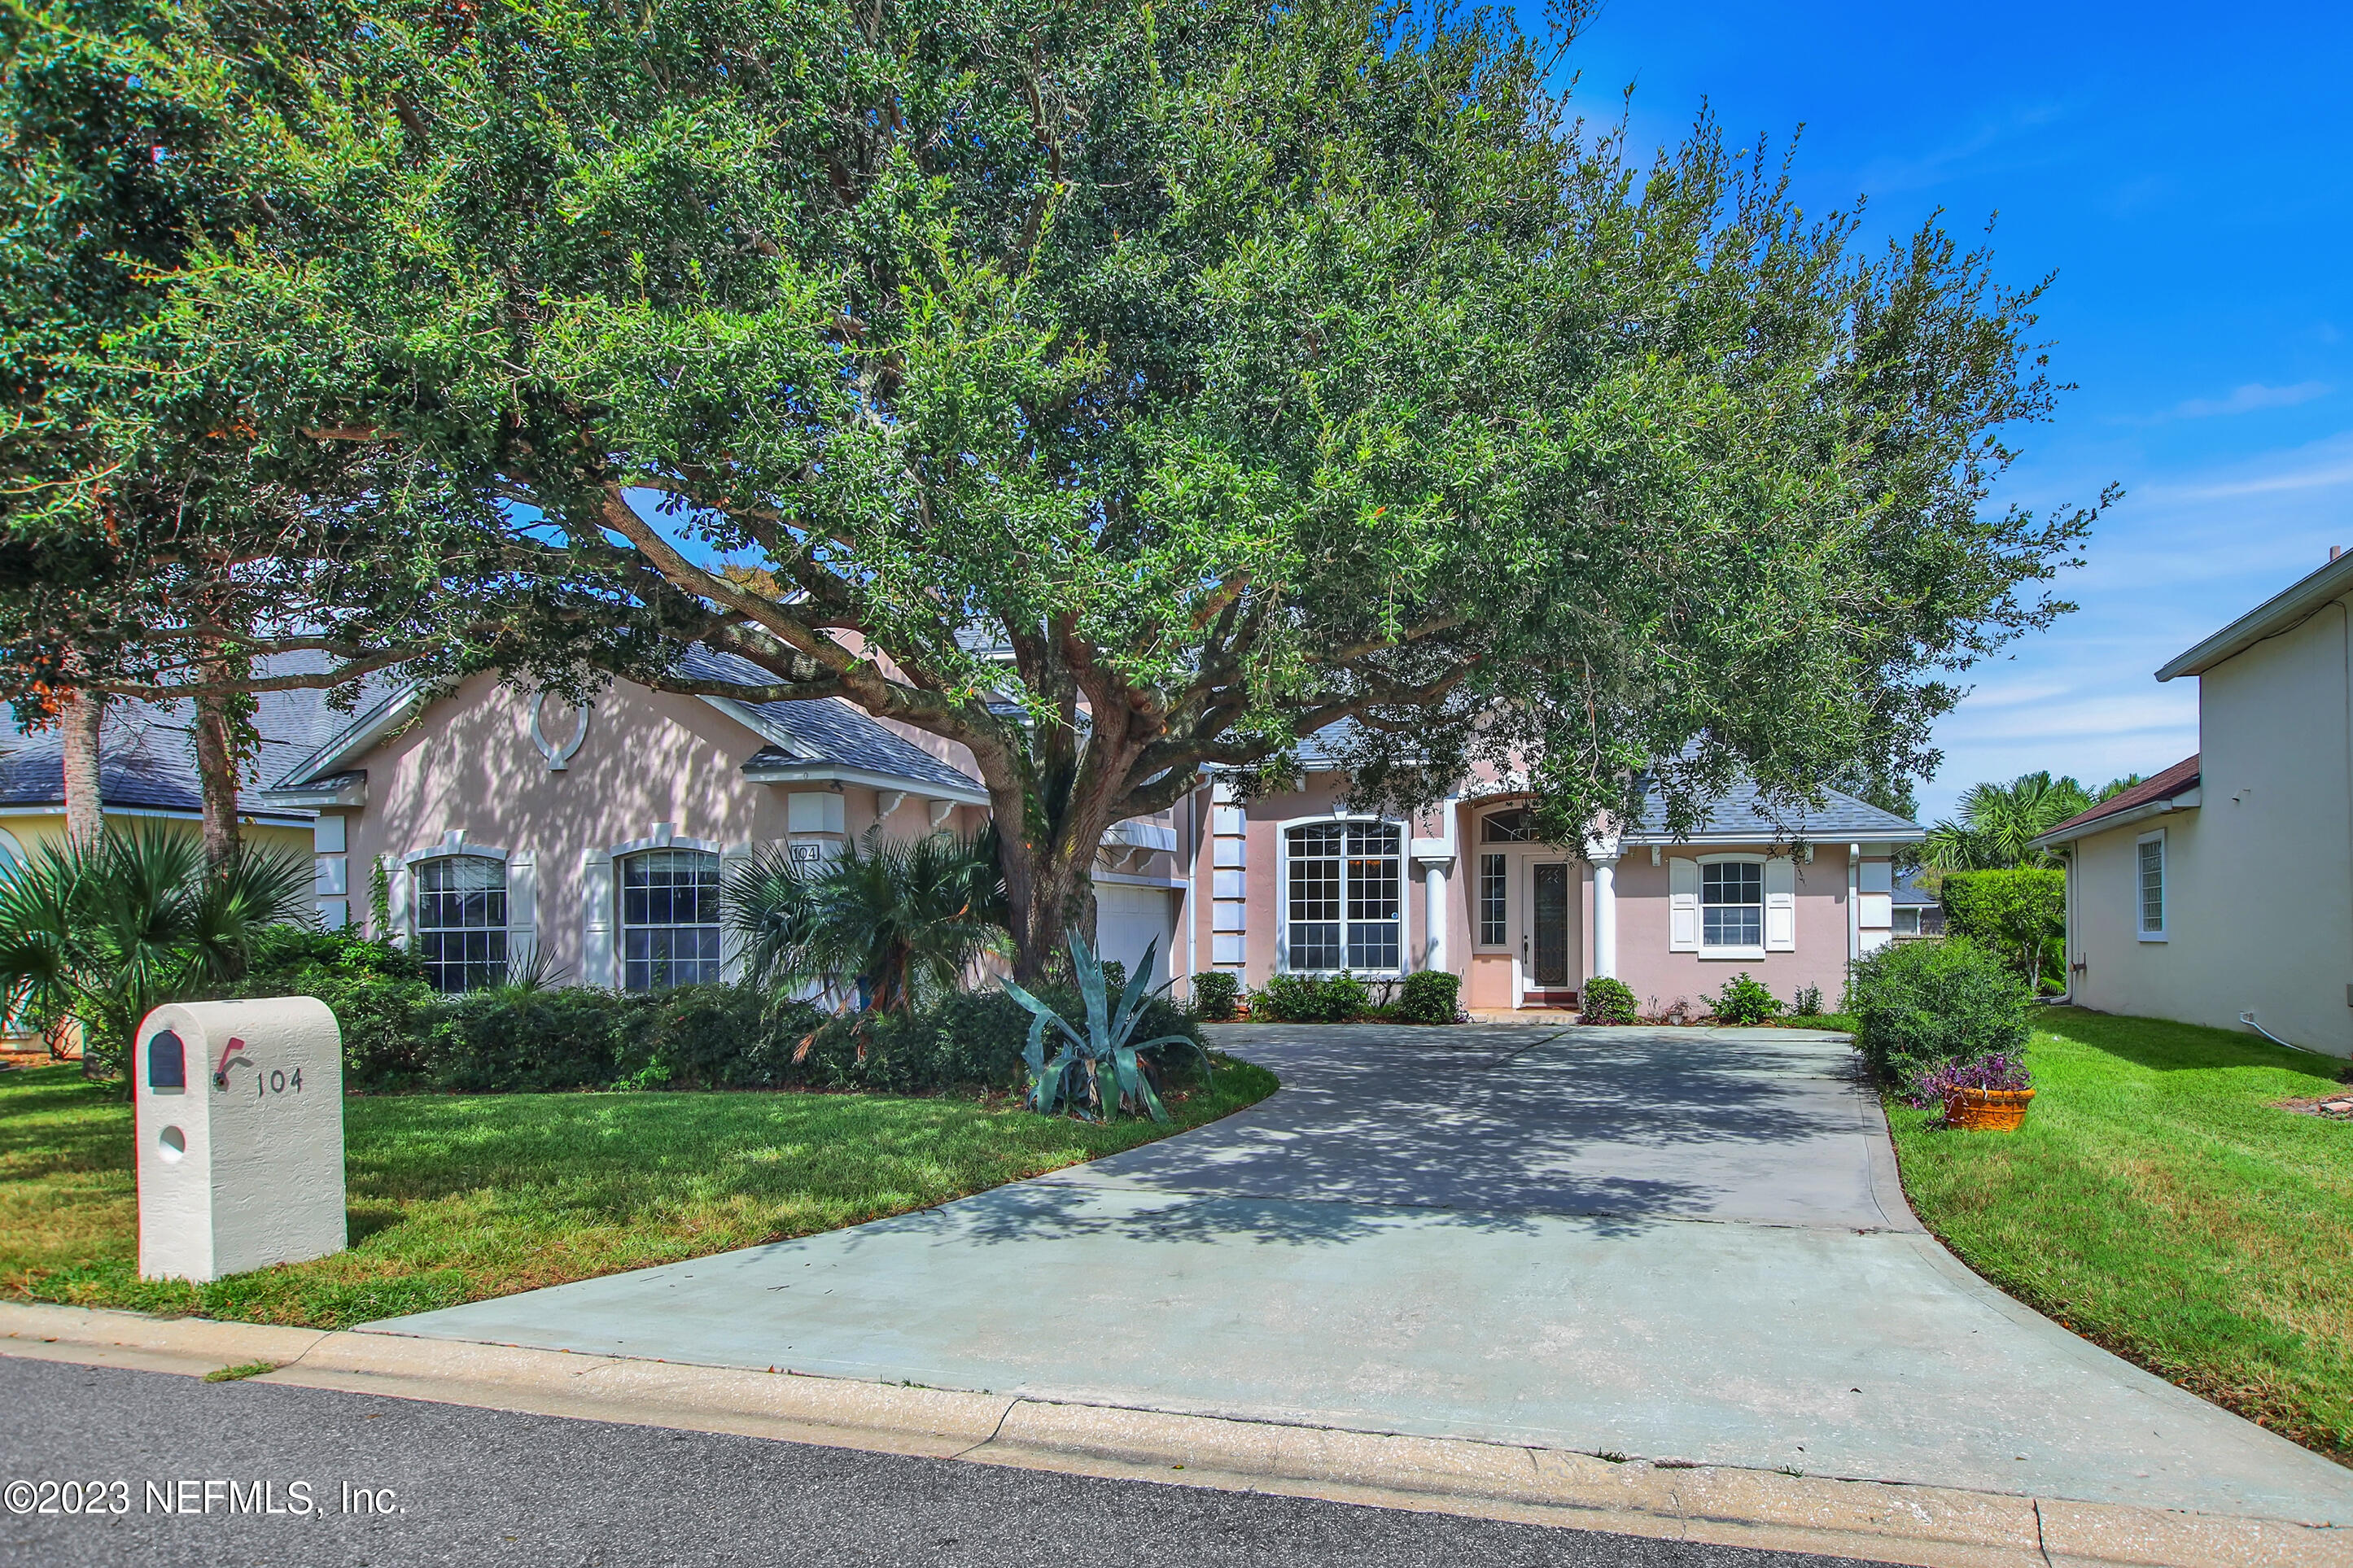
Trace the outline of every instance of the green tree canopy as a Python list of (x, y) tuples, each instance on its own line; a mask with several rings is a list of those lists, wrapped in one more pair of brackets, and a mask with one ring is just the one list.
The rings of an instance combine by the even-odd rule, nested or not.
[(340, 440), (380, 451), (474, 518), (497, 520), (517, 569), (596, 597), (602, 668), (686, 691), (670, 649), (695, 639), (751, 660), (765, 700), (835, 698), (967, 747), (992, 796), (1022, 973), (1091, 918), (1089, 870), (1106, 826), (1179, 800), (1211, 765), (1281, 778), (1301, 736), (1334, 732), (1365, 796), (1430, 798), (1481, 763), (1523, 770), (1564, 835), (1631, 799), (1646, 769), (1678, 824), (1738, 772), (1793, 805), (1835, 779), (1922, 772), (1927, 723), (1955, 700), (1946, 674), (2064, 608), (2038, 589), (2087, 523), (1989, 507), (2012, 431), (2050, 405), (2026, 291), (1934, 226), (1879, 253), (1859, 246), (1852, 216), (1808, 217), (1775, 174), (1705, 124), (1647, 168), (1546, 88), (1557, 54), (1486, 16), (1421, 16), (1365, 0), (1172, 6), (1025, 0), (672, 0), (481, 8), (379, 0), (308, 84), (247, 114), (239, 158), (278, 219), (208, 245), (138, 351), (249, 420), (269, 451)]

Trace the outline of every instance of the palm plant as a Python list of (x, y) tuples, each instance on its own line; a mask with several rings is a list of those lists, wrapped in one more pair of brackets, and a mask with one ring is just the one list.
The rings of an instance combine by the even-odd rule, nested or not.
[(1941, 819), (1929, 831), (1923, 847), (1923, 864), (1937, 871), (2002, 869), (2023, 866), (2047, 867), (2057, 863), (2049, 852), (2031, 848), (2031, 840), (2094, 804), (2089, 793), (2074, 778), (2042, 771), (2022, 774), (2007, 784), (1980, 782), (1961, 797), (1959, 820)]
[(36, 856), (0, 871), (0, 991), (10, 1016), (52, 1036), (69, 1019), (80, 1026), (86, 1072), (103, 1077), (123, 1060), (139, 1022), (152, 1008), (239, 975), (258, 931), (269, 924), (309, 921), (312, 871), (304, 858), (246, 845), (217, 866), (207, 866), (199, 839), (159, 824), (142, 824), (126, 834), (110, 830), (95, 839), (45, 845)]
[[(1097, 951), (1075, 930), (1067, 935), (1073, 972), (1085, 1008), (1083, 1029), (1062, 1018), (1050, 1005), (1008, 979), (1003, 983), (1006, 993), (1034, 1015), (1024, 1054), (1032, 1082), (1029, 1100), (1033, 1109), (1050, 1115), (1063, 1104), (1088, 1120), (1105, 1120), (1123, 1105), (1139, 1108), (1158, 1123), (1170, 1119), (1143, 1068), (1141, 1054), (1162, 1046), (1181, 1044), (1200, 1053), (1206, 1069), (1208, 1056), (1189, 1035), (1172, 1034), (1136, 1043), (1131, 1039), (1144, 1014), (1157, 940), (1148, 944), (1115, 1006), (1111, 1004), (1105, 968)], [(1049, 1060), (1044, 1045), (1049, 1028), (1058, 1031), (1055, 1055)]]
[(984, 958), (1007, 945), (1004, 889), (994, 843), (987, 832), (966, 838), (943, 832), (896, 841), (871, 831), (829, 861), (798, 862), (781, 847), (761, 853), (723, 889), (728, 925), (741, 946), (747, 980), (775, 989), (812, 984), (841, 997), (844, 1010), (903, 1011), (957, 988)]

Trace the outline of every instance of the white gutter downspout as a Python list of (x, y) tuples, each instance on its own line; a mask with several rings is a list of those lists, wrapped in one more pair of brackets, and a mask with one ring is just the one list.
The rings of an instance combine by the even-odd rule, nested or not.
[(1850, 967), (1861, 959), (1860, 894), (1859, 868), (1860, 843), (1851, 843), (1848, 847), (1847, 889), (1847, 918), (1848, 960)]
[(1198, 924), (1199, 910), (1198, 889), (1201, 840), (1200, 829), (1200, 795), (1206, 783), (1188, 795), (1189, 832), (1187, 844), (1188, 857), (1186, 869), (1185, 932), (1185, 957), (1186, 992), (1188, 1004), (1192, 1001), (1192, 978), (1198, 972)]

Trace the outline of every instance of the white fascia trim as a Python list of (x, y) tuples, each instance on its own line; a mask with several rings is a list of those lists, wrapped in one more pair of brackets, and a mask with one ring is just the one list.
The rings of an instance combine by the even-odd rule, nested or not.
[(331, 788), (299, 786), (281, 787), (260, 792), (264, 798), (282, 806), (318, 809), (332, 807), (360, 808), (367, 805), (366, 780), (363, 777)]
[(881, 771), (819, 761), (810, 761), (741, 768), (746, 781), (762, 784), (840, 784), (878, 789), (899, 790), (917, 798), (953, 800), (958, 804), (980, 806), (989, 805), (987, 792), (977, 784), (957, 785)]
[(2183, 675), (2200, 675), (2282, 629), (2314, 614), (2329, 602), (2344, 595), (2353, 584), (2353, 553), (2328, 563), (2232, 622), (2159, 668), (2154, 679), (2162, 683)]
[(1152, 888), (1176, 891), (1185, 891), (1188, 885), (1183, 878), (1156, 877), (1128, 873), (1098, 871), (1092, 874), (1092, 880), (1095, 882), (1125, 886)]
[(279, 789), (299, 789), (303, 782), (343, 771), (405, 722), (418, 708), (425, 694), (422, 687), (410, 684), (370, 713), (362, 716), (284, 774)]
[[(107, 805), (102, 807), (102, 816), (190, 821), (202, 821), (202, 811), (176, 808), (138, 807)], [(290, 810), (272, 812), (241, 808), (237, 814), (240, 819), (260, 826), (309, 827), (313, 825), (313, 814)], [(0, 818), (24, 818), (64, 816), (63, 803), (0, 806)]]
[(2149, 820), (2179, 810), (2200, 808), (2202, 788), (2195, 785), (2179, 795), (2142, 805), (2066, 830), (2061, 835), (2047, 835), (2029, 840), (2029, 847), (2050, 848), (2076, 844), (2088, 837)]

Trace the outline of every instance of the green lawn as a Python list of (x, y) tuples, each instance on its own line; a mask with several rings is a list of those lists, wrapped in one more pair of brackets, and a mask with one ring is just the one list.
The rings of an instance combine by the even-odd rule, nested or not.
[(328, 1258), (238, 1275), (203, 1287), (138, 1280), (131, 1109), (65, 1068), (0, 1073), (0, 1296), (333, 1328), (816, 1232), (922, 1207), (1150, 1141), (1254, 1103), (1277, 1087), (1271, 1072), (1222, 1059), (1212, 1083), (1172, 1102), (1169, 1129), (1131, 1119), (1103, 1126), (1037, 1116), (1002, 1100), (803, 1093), (613, 1093), (349, 1099), (346, 1108), (350, 1250)]
[(2343, 1462), (2353, 1463), (2353, 1125), (2289, 1112), (2275, 1102), (2333, 1090), (2338, 1064), (2221, 1030), (2054, 1008), (2028, 1052), (2039, 1092), (2021, 1131), (2007, 1136), (1946, 1130), (1931, 1113), (1890, 1106), (1905, 1193), (1923, 1221), (1978, 1273), (2073, 1330), (2189, 1389)]

